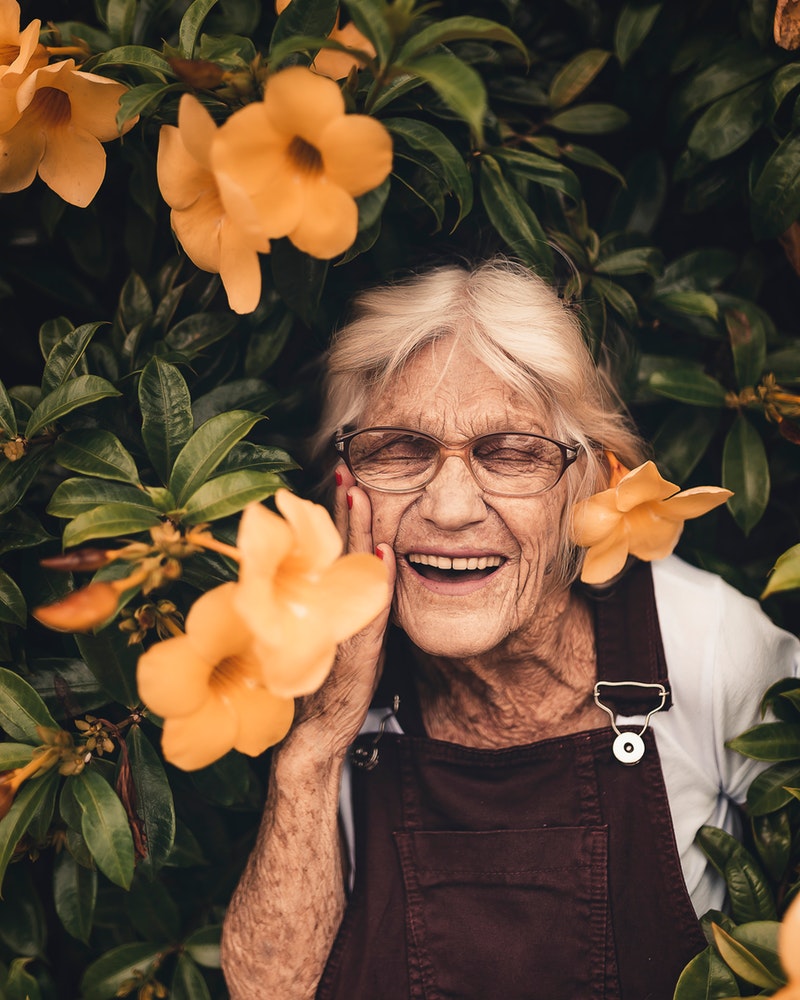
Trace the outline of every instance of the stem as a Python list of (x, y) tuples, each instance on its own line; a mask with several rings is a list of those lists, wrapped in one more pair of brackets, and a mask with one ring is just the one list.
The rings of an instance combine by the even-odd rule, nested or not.
[(186, 540), (190, 543), (228, 557), (237, 562), (240, 562), (240, 553), (238, 548), (219, 541), (207, 532), (194, 531), (190, 530), (185, 536)]

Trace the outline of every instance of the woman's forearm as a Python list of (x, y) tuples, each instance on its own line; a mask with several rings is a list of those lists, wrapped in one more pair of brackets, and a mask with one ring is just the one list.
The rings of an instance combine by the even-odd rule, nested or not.
[(226, 915), (222, 941), (222, 962), (231, 1000), (309, 1000), (314, 996), (346, 905), (338, 824), (338, 800), (342, 758), (322, 757), (308, 735), (296, 730), (275, 755), (266, 807), (258, 839)]

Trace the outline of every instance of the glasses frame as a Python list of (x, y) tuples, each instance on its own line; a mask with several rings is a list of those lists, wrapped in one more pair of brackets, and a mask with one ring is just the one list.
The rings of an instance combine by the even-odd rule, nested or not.
[[(435, 479), (448, 457), (460, 457), (481, 490), (488, 495), (511, 498), (523, 498), (541, 495), (556, 487), (567, 470), (577, 459), (582, 449), (582, 445), (570, 445), (545, 435), (521, 431), (498, 431), (473, 437), (459, 447), (451, 447), (434, 436), (411, 428), (388, 426), (364, 427), (345, 433), (337, 433), (334, 437), (334, 446), (357, 482), (368, 489), (387, 494), (405, 494), (421, 492)], [(506, 493), (486, 487), (476, 475), (471, 459), (471, 449), (478, 441), (504, 434), (517, 434), (550, 442), (559, 448), (562, 458), (562, 466), (554, 482), (546, 488), (529, 493)], [(409, 488), (395, 489), (372, 485), (362, 480), (353, 469), (350, 459), (350, 446), (354, 437), (367, 431), (395, 431), (409, 434), (433, 442), (438, 447), (438, 458), (429, 477), (422, 484)]]

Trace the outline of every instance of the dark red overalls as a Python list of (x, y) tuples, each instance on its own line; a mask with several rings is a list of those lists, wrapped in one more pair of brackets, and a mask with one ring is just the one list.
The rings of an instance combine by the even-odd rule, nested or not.
[[(400, 719), (405, 735), (383, 733), (377, 744), (380, 759), (372, 770), (353, 768), (356, 851), (355, 887), (317, 992), (319, 1000), (671, 1000), (682, 967), (705, 946), (682, 876), (660, 764), (651, 730), (645, 731), (645, 757), (628, 767), (612, 756), (613, 729), (603, 728), (502, 750), (478, 750), (426, 738), (409, 676), (396, 671), (380, 689), (401, 694)], [(595, 602), (598, 680), (668, 683), (649, 565), (639, 564), (607, 595)], [(616, 688), (602, 699), (621, 715), (647, 714), (659, 701), (649, 688)]]

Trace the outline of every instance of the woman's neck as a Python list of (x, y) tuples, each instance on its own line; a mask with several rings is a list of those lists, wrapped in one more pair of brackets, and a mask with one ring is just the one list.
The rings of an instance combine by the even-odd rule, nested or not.
[(424, 724), (429, 737), (481, 748), (509, 747), (597, 727), (608, 720), (593, 702), (592, 693), (596, 677), (594, 630), (591, 610), (580, 596), (566, 590), (544, 603), (533, 633), (510, 635), (499, 647), (479, 656), (458, 660), (429, 655), (417, 649), (417, 683)]

